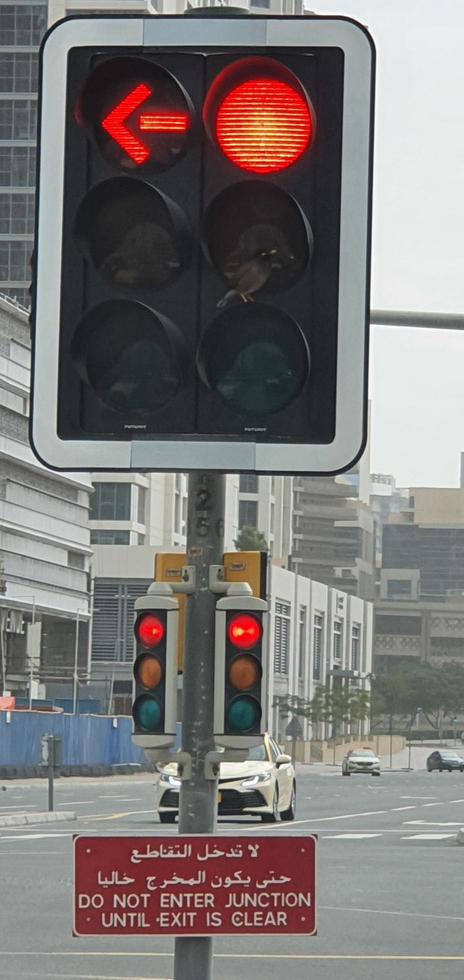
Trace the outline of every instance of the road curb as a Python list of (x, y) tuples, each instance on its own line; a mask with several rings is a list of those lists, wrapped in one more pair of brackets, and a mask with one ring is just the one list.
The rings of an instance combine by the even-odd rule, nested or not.
[(0, 816), (0, 827), (24, 826), (28, 825), (72, 821), (76, 820), (76, 814), (70, 811), (56, 812), (51, 812), (21, 813)]

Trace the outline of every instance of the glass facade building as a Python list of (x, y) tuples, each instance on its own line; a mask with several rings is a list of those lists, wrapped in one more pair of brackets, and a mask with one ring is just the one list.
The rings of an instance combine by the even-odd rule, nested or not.
[(5, 0), (0, 0), (0, 292), (25, 306), (29, 305), (30, 258), (32, 250), (34, 218), (37, 100), (38, 47), (47, 25), (47, 3)]

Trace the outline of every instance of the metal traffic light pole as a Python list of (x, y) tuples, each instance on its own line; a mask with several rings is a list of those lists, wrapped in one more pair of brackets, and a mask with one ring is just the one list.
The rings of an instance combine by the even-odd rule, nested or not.
[[(185, 648), (182, 701), (182, 751), (191, 756), (191, 778), (181, 782), (179, 810), (179, 834), (213, 833), (215, 829), (217, 780), (206, 776), (207, 755), (216, 749), (213, 735), (214, 645), (214, 633), (217, 596), (210, 589), (210, 565), (222, 565), (224, 528), (226, 476), (220, 472), (190, 472), (188, 487), (187, 562), (195, 571), (195, 588), (188, 598), (186, 613)], [(183, 937), (175, 939), (174, 980), (212, 980), (212, 937)]]

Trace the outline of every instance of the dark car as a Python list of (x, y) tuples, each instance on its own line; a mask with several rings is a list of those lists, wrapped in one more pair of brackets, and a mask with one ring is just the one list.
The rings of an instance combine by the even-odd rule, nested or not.
[(447, 771), (458, 770), (464, 773), (464, 758), (462, 757), (456, 752), (449, 750), (435, 750), (427, 759), (426, 765), (428, 773), (437, 768), (440, 772), (447, 769)]

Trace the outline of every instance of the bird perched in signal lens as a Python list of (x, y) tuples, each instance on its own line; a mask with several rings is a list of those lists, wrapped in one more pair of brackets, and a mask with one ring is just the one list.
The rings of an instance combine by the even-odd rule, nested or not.
[(229, 281), (234, 281), (234, 285), (217, 304), (219, 308), (225, 307), (231, 299), (238, 295), (244, 302), (252, 302), (251, 294), (262, 288), (266, 283), (271, 273), (272, 267), (272, 259), (277, 250), (273, 249), (269, 251), (264, 251), (238, 265), (233, 275), (228, 276)]
[(245, 302), (253, 302), (252, 295), (266, 285), (274, 269), (282, 269), (290, 265), (294, 260), (286, 238), (278, 227), (270, 224), (257, 224), (251, 226), (240, 235), (237, 245), (229, 254), (224, 264), (223, 272), (231, 287), (222, 299), (217, 304), (219, 308), (223, 308), (235, 297), (239, 297)]

